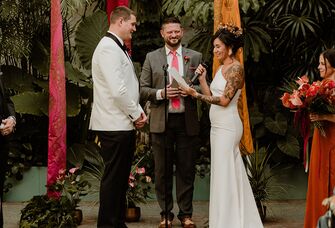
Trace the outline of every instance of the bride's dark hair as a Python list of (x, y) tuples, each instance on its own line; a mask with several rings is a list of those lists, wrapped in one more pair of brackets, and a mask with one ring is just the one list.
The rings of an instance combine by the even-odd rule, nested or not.
[(240, 47), (243, 47), (244, 41), (243, 36), (242, 29), (232, 25), (224, 24), (226, 25), (220, 25), (219, 28), (214, 35), (212, 39), (213, 42), (216, 38), (217, 38), (221, 40), (227, 46), (232, 48), (232, 54), (235, 55), (237, 51)]

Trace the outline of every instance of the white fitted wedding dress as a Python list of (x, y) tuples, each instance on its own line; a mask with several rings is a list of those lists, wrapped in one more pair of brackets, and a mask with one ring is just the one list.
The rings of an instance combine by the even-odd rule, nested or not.
[[(258, 228), (263, 227), (256, 205), (253, 194), (240, 153), (239, 144), (243, 131), (243, 127), (238, 112), (237, 103), (241, 92), (239, 89), (227, 107), (224, 107), (212, 104), (210, 110), (211, 131), (210, 135), (211, 143), (211, 168), (210, 191), (209, 228)], [(213, 80), (210, 87), (213, 96), (221, 96), (225, 88), (226, 82), (222, 74), (220, 67)]]

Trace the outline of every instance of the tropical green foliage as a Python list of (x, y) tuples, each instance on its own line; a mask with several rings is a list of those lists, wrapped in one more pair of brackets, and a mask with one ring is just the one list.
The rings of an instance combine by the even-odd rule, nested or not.
[(20, 0), (16, 1), (8, 0), (3, 0), (0, 4), (0, 23), (1, 27), (0, 34), (0, 60), (4, 60), (9, 64), (20, 64), (20, 59), (24, 57), (28, 57), (31, 53), (34, 38), (43, 32), (43, 28), (49, 24), (49, 16), (48, 12), (50, 7), (50, 1), (44, 0), (36, 0), (28, 1)]
[(162, 11), (166, 13), (168, 15), (179, 15), (185, 17), (190, 17), (194, 23), (198, 24), (199, 25), (205, 25), (212, 21), (213, 15), (213, 1), (205, 0), (163, 0), (163, 2)]
[(63, 228), (73, 228), (78, 226), (74, 217), (74, 212), (70, 206), (70, 202), (64, 197), (61, 198), (61, 200), (55, 199), (50, 199), (45, 195), (41, 196), (35, 196), (30, 200), (26, 206), (21, 212), (22, 213), (19, 227), (22, 228), (40, 227), (47, 228), (52, 228), (56, 227)]
[(87, 180), (91, 183), (91, 187), (88, 195), (95, 195), (99, 193), (100, 186), (100, 182), (104, 172), (105, 167), (104, 162), (100, 154), (100, 147), (94, 143), (90, 143), (84, 144), (75, 143), (68, 149), (67, 154), (67, 161), (71, 166), (78, 167), (81, 169), (86, 180)]
[(248, 13), (249, 9), (251, 11), (257, 12), (265, 4), (265, 0), (239, 0), (239, 5), (241, 9), (245, 14)]
[(285, 70), (280, 71), (288, 77), (295, 77), (300, 76), (306, 73), (311, 77), (317, 76), (316, 65), (320, 53), (326, 48), (334, 47), (334, 37), (335, 33), (334, 22), (334, 15), (335, 3), (330, 0), (288, 0), (275, 0), (273, 1), (268, 1), (261, 13), (266, 20), (265, 21), (273, 34), (274, 40), (274, 55), (281, 56), (289, 56), (289, 59), (280, 58), (277, 62), (278, 66)]
[(254, 140), (258, 141), (260, 145), (270, 144), (273, 151), (280, 151), (284, 154), (288, 155), (292, 157), (299, 158), (300, 154), (301, 148), (299, 144), (299, 135), (297, 131), (291, 126), (289, 126), (290, 120), (289, 115), (285, 113), (278, 112), (274, 115), (276, 109), (275, 106), (270, 106), (273, 108), (263, 109), (264, 113), (260, 112), (258, 106), (256, 105), (250, 108), (250, 119), (252, 131), (254, 138)]
[(105, 35), (108, 28), (108, 24), (106, 14), (104, 11), (97, 11), (80, 22), (76, 31), (75, 38), (76, 47), (78, 54), (80, 60), (83, 67), (87, 69), (91, 69), (91, 61), (93, 54), (94, 50), (101, 38)]

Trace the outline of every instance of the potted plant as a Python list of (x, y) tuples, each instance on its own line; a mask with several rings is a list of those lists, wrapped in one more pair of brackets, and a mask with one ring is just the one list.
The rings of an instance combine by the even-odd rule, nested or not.
[(270, 151), (268, 146), (267, 148), (263, 147), (259, 148), (256, 141), (255, 149), (253, 153), (248, 155), (242, 156), (247, 173), (250, 184), (253, 192), (257, 207), (262, 221), (264, 221), (266, 217), (266, 208), (265, 201), (268, 200), (271, 194), (279, 193), (284, 191), (283, 187), (279, 184), (275, 184), (274, 179), (275, 173), (271, 172), (277, 165), (270, 166), (269, 161), (274, 151)]
[(38, 196), (34, 196), (21, 211), (20, 228), (38, 227), (43, 228), (52, 228), (56, 227), (61, 228), (77, 227), (82, 221), (82, 212), (77, 208), (80, 201), (80, 198), (88, 193), (91, 184), (83, 178), (79, 169), (77, 168), (73, 168), (69, 170), (60, 170), (56, 182), (48, 187), (49, 189), (59, 193), (59, 197), (49, 197), (46, 195)]
[(145, 157), (142, 157), (132, 166), (128, 181), (128, 189), (126, 193), (126, 222), (134, 222), (139, 221), (141, 215), (141, 211), (137, 204), (141, 203), (146, 203), (147, 198), (150, 198), (149, 194), (151, 190), (151, 176), (146, 175), (146, 171), (145, 167), (139, 165)]

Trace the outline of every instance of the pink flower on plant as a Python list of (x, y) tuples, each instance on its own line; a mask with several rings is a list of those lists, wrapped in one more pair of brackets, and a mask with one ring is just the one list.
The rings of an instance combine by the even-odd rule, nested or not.
[(138, 168), (140, 167), (136, 167), (136, 173), (140, 174), (144, 174), (145, 172), (145, 168), (144, 167)]
[(130, 182), (128, 183), (130, 187), (134, 188), (135, 187), (135, 183), (134, 182)]
[(146, 177), (146, 182), (149, 183), (150, 183), (152, 179), (151, 178), (150, 176), (146, 176), (145, 179)]
[(131, 181), (135, 180), (135, 178), (133, 174), (131, 173), (130, 172), (129, 179), (129, 180), (133, 180)]
[(65, 175), (66, 171), (66, 169), (60, 169), (58, 173), (60, 174), (58, 175)]
[(73, 174), (80, 168), (76, 167), (75, 168), (71, 168), (69, 171), (69, 173)]

